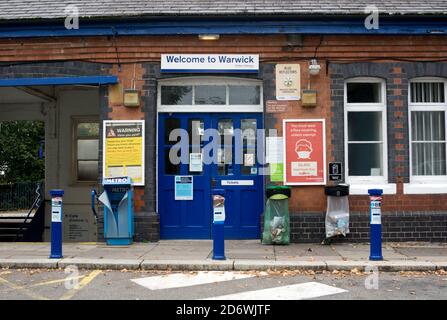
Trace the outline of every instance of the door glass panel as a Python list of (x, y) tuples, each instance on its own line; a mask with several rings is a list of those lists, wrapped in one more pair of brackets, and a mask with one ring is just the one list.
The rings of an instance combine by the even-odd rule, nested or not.
[(232, 146), (224, 146), (226, 147), (219, 148), (218, 151), (218, 175), (223, 176), (229, 175), (233, 175), (234, 174), (233, 169), (233, 153)]
[(241, 122), (241, 130), (243, 135), (244, 145), (244, 146), (248, 146), (253, 147), (256, 145), (256, 130), (257, 128), (256, 119), (242, 119)]
[(195, 87), (195, 104), (200, 105), (226, 105), (226, 86), (208, 85), (200, 85)]
[(244, 148), (243, 161), (243, 163), (241, 167), (241, 174), (244, 175), (256, 175), (257, 173), (256, 160), (256, 148)]
[[(190, 146), (189, 151), (188, 158), (189, 162), (188, 167), (188, 174), (193, 175), (201, 175), (205, 169), (204, 159), (203, 158), (203, 152), (200, 146)], [(201, 160), (201, 166), (200, 163), (200, 158)]]
[[(167, 147), (169, 148), (165, 148), (164, 155), (164, 160), (165, 174), (168, 175), (179, 175), (180, 173), (180, 162), (179, 164), (175, 164), (172, 160), (174, 159), (170, 159), (170, 150), (175, 147)], [(176, 146), (174, 151), (173, 149), (173, 154), (176, 154), (180, 159), (180, 148)]]
[(169, 118), (165, 119), (165, 128), (164, 141), (165, 145), (170, 145), (174, 144), (178, 142), (180, 138), (179, 135), (176, 141), (169, 141), (169, 137), (171, 132), (176, 129), (179, 129), (180, 127), (180, 119), (176, 118)]
[(260, 105), (260, 86), (229, 86), (229, 105)]
[(231, 119), (220, 119), (218, 122), (218, 131), (221, 141), (221, 145), (231, 145), (234, 132), (233, 120)]
[(196, 146), (201, 144), (203, 140), (204, 134), (204, 121), (200, 119), (189, 119), (188, 122), (188, 129), (189, 143), (190, 145), (194, 145)]
[(242, 159), (243, 163), (241, 167), (241, 175), (257, 175), (256, 158), (256, 130), (257, 126), (256, 119), (241, 119), (241, 129), (243, 137), (243, 157)]
[(161, 86), (161, 105), (192, 105), (192, 86)]

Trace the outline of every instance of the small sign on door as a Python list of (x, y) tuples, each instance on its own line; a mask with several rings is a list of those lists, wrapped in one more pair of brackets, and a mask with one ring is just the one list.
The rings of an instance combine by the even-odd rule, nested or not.
[(342, 163), (340, 162), (330, 162), (329, 165), (328, 169), (329, 175), (329, 181), (337, 182), (341, 182), (343, 178), (342, 165)]
[(175, 176), (175, 200), (193, 200), (193, 176)]

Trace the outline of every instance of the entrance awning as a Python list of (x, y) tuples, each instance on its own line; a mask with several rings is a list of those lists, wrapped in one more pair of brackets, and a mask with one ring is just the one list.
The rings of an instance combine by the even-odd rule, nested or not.
[(80, 77), (56, 77), (34, 78), (20, 78), (0, 79), (0, 87), (25, 86), (57, 85), (100, 85), (115, 84), (119, 82), (117, 76), (82, 76)]

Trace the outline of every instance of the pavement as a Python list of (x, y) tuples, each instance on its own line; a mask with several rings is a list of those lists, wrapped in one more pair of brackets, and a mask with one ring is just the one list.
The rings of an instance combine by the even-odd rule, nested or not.
[(428, 271), (447, 270), (447, 243), (384, 243), (382, 248), (384, 261), (369, 261), (369, 244), (333, 244), (329, 245), (311, 244), (292, 244), (284, 246), (263, 245), (257, 240), (235, 240), (225, 242), (226, 260), (220, 261), (212, 260), (212, 240), (173, 240), (154, 243), (138, 243), (128, 246), (109, 247), (104, 243), (63, 243), (63, 259), (49, 259), (50, 243), (0, 243), (0, 268), (21, 269), (33, 268), (62, 269), (72, 265), (81, 269), (102, 270), (145, 270), (210, 271), (254, 271), (277, 270), (350, 271), (354, 269), (364, 270), (368, 268), (375, 268), (379, 271), (397, 272), (402, 271)]

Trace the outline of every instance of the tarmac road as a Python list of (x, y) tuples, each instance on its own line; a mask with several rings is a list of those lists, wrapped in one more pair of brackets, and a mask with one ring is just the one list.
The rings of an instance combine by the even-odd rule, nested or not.
[(232, 300), (249, 299), (300, 299), (351, 299), (358, 300), (383, 299), (387, 300), (396, 299), (428, 299), (443, 300), (447, 299), (447, 272), (443, 272), (367, 273), (356, 270), (352, 272), (283, 272), (184, 272), (126, 271), (78, 270), (74, 267), (63, 270), (30, 269), (24, 270), (0, 269), (0, 300), (110, 300), (160, 300), (228, 299)]

